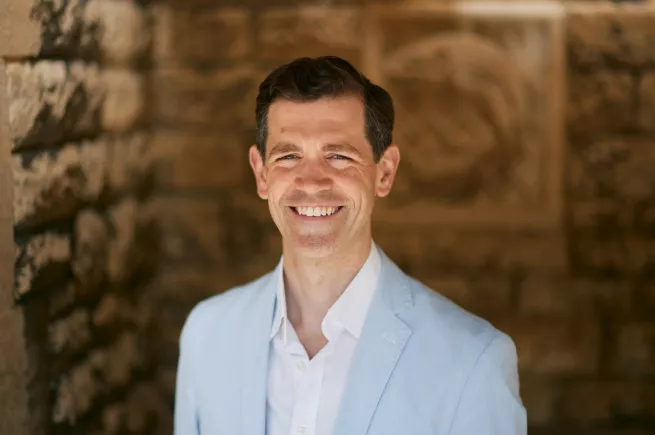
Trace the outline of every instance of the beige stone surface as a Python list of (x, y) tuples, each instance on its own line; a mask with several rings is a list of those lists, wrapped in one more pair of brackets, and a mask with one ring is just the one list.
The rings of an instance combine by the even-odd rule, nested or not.
[(579, 315), (576, 319), (555, 317), (533, 317), (511, 318), (506, 316), (493, 322), (499, 329), (509, 334), (516, 344), (518, 354), (519, 368), (523, 373), (554, 376), (563, 375), (587, 375), (591, 376), (597, 374), (600, 357), (600, 329), (593, 318), (584, 318)]
[(287, 62), (295, 58), (305, 56), (335, 55), (345, 58), (354, 63), (359, 64), (362, 54), (362, 40), (363, 14), (359, 8), (343, 6), (308, 5), (306, 6), (282, 9), (262, 13), (258, 22), (258, 46), (260, 50), (260, 59), (269, 65), (274, 66)]
[(619, 376), (631, 377), (648, 376), (655, 374), (655, 366), (652, 364), (655, 359), (655, 325), (651, 322), (644, 322), (634, 321), (619, 326), (616, 331), (615, 343), (612, 349), (612, 367), (614, 372)]
[(78, 308), (69, 315), (52, 323), (48, 327), (48, 349), (53, 355), (70, 354), (82, 350), (90, 344), (92, 339), (91, 324), (89, 313), (85, 308)]
[(48, 284), (50, 284), (65, 273), (68, 264), (71, 258), (71, 246), (70, 235), (48, 232), (31, 237), (25, 244), (18, 246), (16, 250), (15, 273), (15, 292), (17, 297), (25, 295), (36, 287), (41, 288)]
[(95, 28), (95, 34), (98, 39), (102, 60), (107, 63), (125, 65), (137, 61), (145, 52), (150, 42), (150, 36), (146, 12), (137, 2), (127, 1), (101, 0), (91, 0), (85, 7), (83, 18), (86, 26)]
[(131, 254), (135, 247), (134, 242), (136, 236), (137, 226), (137, 222), (138, 204), (135, 198), (129, 196), (114, 206), (108, 211), (108, 215), (112, 236), (109, 241), (107, 263), (107, 270), (110, 280), (114, 282), (121, 282), (128, 278), (133, 269), (137, 265), (133, 264)]
[(655, 15), (655, 8), (651, 3), (641, 4), (612, 5), (607, 3), (598, 5), (578, 3), (568, 8), (567, 23), (566, 22), (569, 60), (574, 67), (593, 67), (605, 65), (631, 67), (655, 66), (655, 53), (652, 48), (655, 43), (655, 29), (652, 25)]
[(99, 70), (96, 66), (76, 62), (69, 64), (57, 61), (40, 61), (36, 63), (12, 63), (7, 66), (8, 84), (9, 114), (10, 132), (15, 150), (53, 144), (72, 137), (97, 133), (99, 128), (98, 115), (104, 96), (104, 89)]
[(223, 127), (231, 128), (250, 127), (254, 121), (254, 103), (256, 96), (256, 72), (250, 67), (245, 66), (226, 69), (211, 69), (203, 72), (179, 68), (163, 68), (155, 72), (152, 84), (157, 91), (154, 97), (153, 110), (154, 120), (173, 126), (190, 126), (218, 128)]
[(248, 163), (248, 149), (254, 142), (254, 136), (249, 132), (234, 131), (233, 129), (217, 129), (204, 132), (192, 133), (181, 131), (169, 131), (163, 130), (157, 133), (152, 142), (152, 152), (157, 174), (158, 185), (163, 188), (188, 190), (197, 189), (212, 189), (230, 187), (240, 187), (251, 174)]
[(83, 210), (76, 216), (75, 225), (75, 244), (71, 261), (71, 268), (79, 286), (86, 288), (91, 288), (99, 286), (106, 275), (108, 252), (109, 231), (107, 221), (98, 213), (92, 210)]
[(106, 96), (103, 102), (101, 113), (101, 123), (103, 130), (113, 133), (127, 132), (136, 126), (143, 120), (146, 107), (146, 79), (142, 74), (126, 69), (105, 69), (102, 73), (102, 77), (106, 91)]
[(163, 35), (164, 41), (158, 41), (158, 59), (165, 63), (178, 63), (182, 64), (205, 63), (209, 64), (221, 62), (242, 60), (253, 51), (252, 13), (245, 8), (220, 8), (208, 10), (176, 10), (160, 7), (156, 20), (155, 25), (164, 27), (167, 34)]
[(642, 76), (638, 92), (639, 96), (639, 115), (640, 127), (645, 131), (651, 133), (655, 133), (655, 73), (651, 72), (652, 73), (646, 73)]
[(31, 17), (32, 1), (14, 0), (5, 0), (0, 5), (0, 41), (2, 41), (0, 47), (0, 56), (5, 57), (26, 57), (36, 55), (38, 50), (40, 41), (40, 27), (38, 22)]
[(151, 174), (153, 156), (151, 138), (149, 134), (145, 132), (137, 132), (132, 134), (124, 135), (111, 139), (108, 144), (108, 186), (111, 191), (116, 194), (134, 193), (140, 191), (147, 179)]

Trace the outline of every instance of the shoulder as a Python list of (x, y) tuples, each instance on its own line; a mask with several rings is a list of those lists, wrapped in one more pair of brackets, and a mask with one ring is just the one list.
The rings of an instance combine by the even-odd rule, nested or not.
[(243, 316), (245, 312), (262, 290), (273, 278), (273, 271), (241, 286), (235, 287), (203, 300), (196, 304), (187, 317), (182, 329), (180, 341), (183, 346), (187, 343), (198, 341), (208, 331), (218, 331), (222, 324), (232, 324)]

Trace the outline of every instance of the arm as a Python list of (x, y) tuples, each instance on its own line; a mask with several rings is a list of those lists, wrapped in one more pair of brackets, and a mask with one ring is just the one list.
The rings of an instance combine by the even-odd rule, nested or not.
[(527, 416), (519, 395), (519, 386), (516, 351), (513, 341), (507, 336), (502, 334), (491, 341), (484, 350), (473, 368), (463, 389), (451, 426), (450, 435), (525, 435), (527, 431)]
[(190, 345), (190, 331), (188, 319), (180, 335), (180, 348), (177, 372), (175, 401), (174, 422), (174, 435), (200, 435), (200, 432), (194, 393), (192, 387), (192, 361)]

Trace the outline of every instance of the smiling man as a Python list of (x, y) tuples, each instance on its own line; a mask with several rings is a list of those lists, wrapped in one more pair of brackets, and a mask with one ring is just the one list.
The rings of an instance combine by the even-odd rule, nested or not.
[(520, 400), (515, 346), (509, 337), (403, 273), (372, 240), (371, 219), (375, 199), (389, 194), (400, 159), (399, 148), (391, 142), (394, 119), (392, 99), (385, 90), (371, 82), (346, 61), (337, 57), (301, 58), (276, 69), (260, 84), (256, 107), (257, 142), (248, 152), (260, 197), (268, 202), (270, 213), (282, 236), (283, 255), (276, 269), (257, 280), (201, 302), (187, 318), (181, 337), (175, 408), (175, 435), (398, 435), (402, 434), (499, 435), (522, 435), (526, 433), (526, 412)]

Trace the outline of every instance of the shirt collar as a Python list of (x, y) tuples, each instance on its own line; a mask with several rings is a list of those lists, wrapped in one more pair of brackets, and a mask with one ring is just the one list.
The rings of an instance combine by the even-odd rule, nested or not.
[[(380, 273), (381, 261), (379, 253), (374, 243), (372, 241), (369, 256), (359, 271), (336, 302), (328, 311), (322, 323), (324, 333), (343, 328), (359, 340), (369, 306), (374, 293)], [(270, 338), (275, 337), (282, 329), (282, 337), (285, 343), (287, 342), (287, 310), (283, 272), (283, 257), (277, 267), (276, 308)]]

